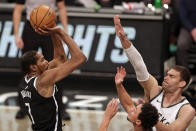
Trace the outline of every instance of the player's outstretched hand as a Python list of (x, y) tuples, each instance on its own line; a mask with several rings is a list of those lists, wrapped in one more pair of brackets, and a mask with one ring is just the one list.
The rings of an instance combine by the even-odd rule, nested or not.
[(105, 112), (104, 117), (106, 117), (110, 120), (115, 116), (119, 109), (118, 104), (119, 104), (119, 100), (118, 99), (114, 99), (114, 97), (108, 104), (106, 109)]
[(124, 31), (121, 25), (120, 20), (118, 15), (116, 15), (116, 17), (115, 15), (113, 19), (114, 19), (115, 30), (117, 35), (120, 39), (124, 39), (125, 35)]
[(116, 85), (118, 85), (122, 84), (126, 75), (126, 71), (124, 67), (121, 66), (120, 69), (118, 66), (117, 68), (117, 72), (115, 76), (115, 81)]
[(134, 103), (136, 106), (140, 104), (145, 104), (146, 103), (145, 100), (140, 97), (138, 97), (138, 101), (134, 101)]

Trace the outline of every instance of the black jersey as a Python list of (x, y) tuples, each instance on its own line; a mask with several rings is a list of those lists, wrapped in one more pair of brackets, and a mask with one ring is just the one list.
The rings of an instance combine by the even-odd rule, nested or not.
[(35, 131), (62, 131), (62, 122), (59, 110), (58, 104), (56, 98), (57, 100), (58, 93), (58, 89), (56, 85), (54, 85), (54, 89), (53, 96), (48, 98), (45, 98), (40, 95), (37, 91), (35, 83), (36, 83), (37, 77), (33, 77), (27, 80), (26, 76), (24, 79), (23, 88), (22, 86), (20, 92), (21, 94), (27, 111), (30, 119), (31, 119), (32, 123), (32, 129)]

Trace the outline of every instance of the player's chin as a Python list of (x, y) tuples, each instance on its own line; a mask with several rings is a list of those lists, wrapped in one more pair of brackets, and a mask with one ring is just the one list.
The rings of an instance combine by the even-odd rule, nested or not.
[(163, 88), (167, 88), (167, 83), (163, 82), (162, 85)]

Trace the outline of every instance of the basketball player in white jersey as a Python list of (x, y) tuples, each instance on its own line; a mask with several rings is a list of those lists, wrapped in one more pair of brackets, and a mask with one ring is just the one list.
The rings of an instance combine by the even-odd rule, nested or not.
[(189, 103), (182, 95), (182, 91), (185, 86), (189, 83), (190, 79), (190, 75), (189, 71), (185, 68), (180, 66), (176, 66), (170, 69), (167, 73), (162, 84), (162, 86), (159, 86), (157, 81), (152, 75), (151, 76), (147, 70), (146, 66), (140, 54), (130, 41), (127, 38), (121, 25), (120, 20), (118, 16), (114, 16), (114, 21), (116, 33), (120, 40), (123, 48), (133, 67), (136, 73), (137, 79), (141, 85), (144, 89), (145, 97), (144, 97), (146, 102), (150, 102), (158, 109), (159, 115), (159, 121), (155, 126), (157, 130), (162, 131), (183, 131), (187, 129), (193, 119), (195, 115), (195, 111), (194, 109)]

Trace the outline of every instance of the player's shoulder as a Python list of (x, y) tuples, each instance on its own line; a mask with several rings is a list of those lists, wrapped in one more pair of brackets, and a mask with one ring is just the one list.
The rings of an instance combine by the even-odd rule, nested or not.
[(184, 104), (180, 110), (179, 114), (183, 115), (184, 114), (191, 114), (189, 115), (195, 116), (195, 112), (196, 114), (194, 107), (193, 108), (191, 104)]
[(180, 109), (188, 111), (192, 111), (193, 112), (194, 111), (195, 113), (195, 110), (192, 106), (191, 104), (186, 104)]

